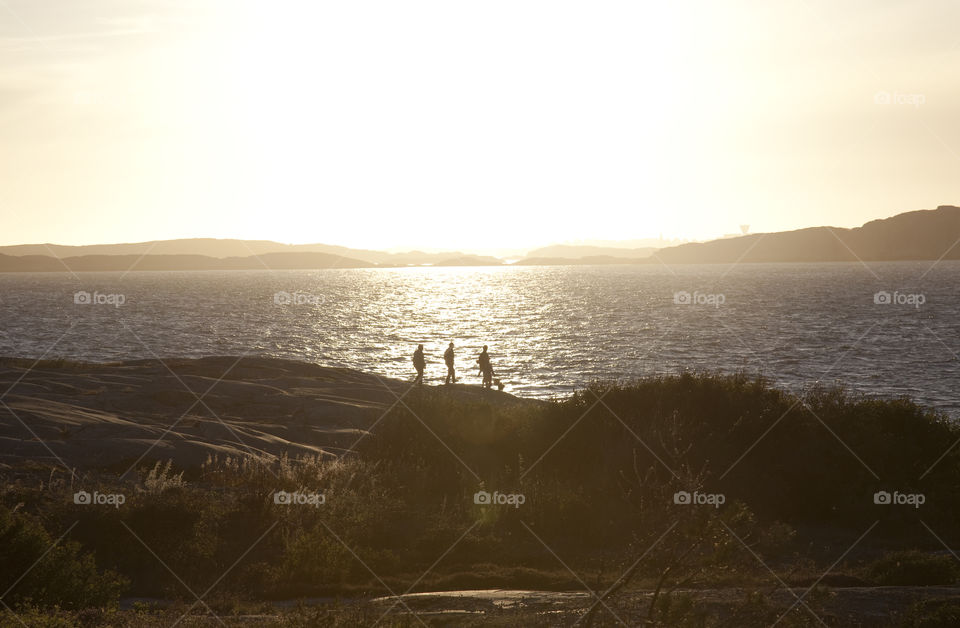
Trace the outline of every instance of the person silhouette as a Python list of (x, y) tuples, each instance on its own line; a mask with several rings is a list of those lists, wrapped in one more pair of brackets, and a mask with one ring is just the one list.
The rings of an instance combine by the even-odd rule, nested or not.
[(480, 373), (483, 377), (482, 382), (482, 388), (491, 388), (494, 374), (493, 371), (486, 345), (484, 345), (482, 350), (477, 359)]
[(454, 365), (455, 354), (454, 353), (454, 344), (451, 340), (448, 347), (444, 353), (444, 360), (447, 367), (447, 372), (445, 384), (456, 383), (456, 379)]
[(418, 385), (422, 385), (425, 366), (426, 364), (423, 349), (423, 345), (419, 344), (413, 355), (413, 365), (417, 372), (417, 376), (415, 382)]

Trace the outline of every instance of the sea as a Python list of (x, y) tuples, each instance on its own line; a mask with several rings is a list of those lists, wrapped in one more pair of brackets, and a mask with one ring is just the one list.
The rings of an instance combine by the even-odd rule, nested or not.
[(596, 380), (623, 380), (686, 371), (761, 374), (793, 392), (833, 383), (869, 397), (908, 397), (960, 419), (960, 261), (924, 262), (684, 265), (530, 266), (184, 272), (0, 273), (0, 356), (109, 362), (133, 359), (241, 355), (271, 356), (355, 369), (406, 380), (414, 379), (411, 357), (418, 343), (425, 344), (428, 383), (440, 383), (445, 373), (442, 354), (450, 341), (455, 345), (457, 371), (462, 382), (480, 384), (475, 359), (482, 346), (487, 345), (497, 377), (512, 394), (538, 398), (562, 398)]

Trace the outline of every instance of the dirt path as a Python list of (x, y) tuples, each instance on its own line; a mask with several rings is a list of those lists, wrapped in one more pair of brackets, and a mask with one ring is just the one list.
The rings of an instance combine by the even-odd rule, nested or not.
[[(402, 604), (394, 597), (358, 599), (315, 598), (272, 602), (278, 615), (230, 615), (228, 623), (256, 623), (279, 617), (281, 613), (304, 607), (321, 608), (336, 605), (366, 608), (371, 617), (407, 615), (414, 613), (430, 625), (452, 626), (469, 621), (471, 626), (495, 620), (515, 621), (519, 618), (527, 618), (531, 625), (570, 625), (578, 619), (594, 600), (591, 593), (580, 591), (567, 592), (500, 589), (484, 589), (414, 593), (400, 596)], [(863, 628), (889, 628), (899, 625), (899, 620), (912, 604), (921, 600), (949, 600), (960, 602), (960, 587), (849, 587), (828, 589), (808, 599), (812, 610), (802, 610), (813, 625), (852, 626)], [(735, 588), (718, 588), (678, 591), (692, 596), (698, 609), (720, 616), (727, 614), (753, 589)], [(611, 601), (610, 606), (620, 619), (630, 625), (639, 625), (652, 592), (643, 590), (629, 592)], [(784, 611), (793, 605), (798, 596), (804, 596), (806, 588), (795, 588), (766, 591), (771, 607)], [(163, 607), (175, 605), (172, 600), (130, 599), (121, 601), (121, 608), (130, 609), (137, 602)]]

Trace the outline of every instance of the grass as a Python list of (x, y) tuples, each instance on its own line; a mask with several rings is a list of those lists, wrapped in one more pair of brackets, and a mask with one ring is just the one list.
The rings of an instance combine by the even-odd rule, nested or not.
[[(157, 460), (141, 470), (140, 480), (124, 482), (107, 472), (88, 472), (73, 482), (61, 472), (30, 467), (3, 470), (0, 520), (24, 531), (24, 561), (69, 528), (70, 544), (50, 558), (62, 566), (26, 583), (12, 600), (21, 608), (81, 607), (81, 582), (94, 589), (97, 608), (106, 608), (122, 594), (193, 601), (186, 587), (202, 591), (215, 582), (214, 594), (242, 600), (272, 600), (316, 596), (376, 596), (395, 591), (499, 587), (546, 589), (582, 589), (581, 577), (600, 590), (610, 587), (639, 556), (645, 556), (623, 589), (658, 589), (658, 598), (642, 611), (679, 624), (680, 588), (753, 584), (771, 580), (759, 557), (784, 577), (826, 569), (873, 521), (881, 522), (840, 568), (880, 583), (930, 584), (956, 581), (956, 569), (930, 552), (942, 548), (922, 524), (936, 530), (948, 545), (960, 543), (953, 521), (960, 506), (960, 450), (943, 451), (960, 437), (960, 430), (942, 416), (904, 400), (873, 400), (854, 396), (839, 388), (815, 388), (798, 398), (755, 376), (688, 373), (629, 382), (597, 383), (559, 403), (519, 406), (466, 405), (434, 391), (414, 391), (380, 423), (355, 455), (341, 459), (211, 459), (199, 469), (176, 469)], [(120, 508), (75, 505), (71, 494), (80, 489), (126, 495)], [(924, 493), (923, 509), (874, 504), (877, 490)], [(521, 507), (474, 504), (477, 490), (525, 496)], [(274, 503), (275, 491), (324, 494), (319, 507)], [(674, 503), (677, 491), (725, 496), (720, 508)], [(909, 547), (915, 553), (882, 557), (887, 550)]]

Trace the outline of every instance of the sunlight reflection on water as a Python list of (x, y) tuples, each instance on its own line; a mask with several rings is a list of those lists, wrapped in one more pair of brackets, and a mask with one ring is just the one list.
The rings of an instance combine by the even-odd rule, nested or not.
[[(488, 344), (495, 368), (512, 393), (541, 397), (561, 396), (595, 378), (624, 378), (689, 369), (761, 372), (792, 388), (835, 379), (869, 395), (909, 395), (960, 416), (960, 403), (953, 392), (957, 369), (960, 294), (955, 279), (960, 262), (942, 262), (921, 279), (930, 263), (871, 263), (879, 280), (859, 264), (773, 264), (729, 266), (672, 266), (425, 268), (294, 271), (83, 273), (77, 280), (63, 273), (0, 274), (0, 355), (40, 358), (63, 333), (67, 332), (47, 356), (100, 361), (154, 357), (260, 354), (350, 367), (405, 379), (412, 378), (410, 355), (418, 342), (426, 345), (428, 376), (437, 382), (444, 372), (441, 353), (451, 339), (458, 346), (458, 369), (467, 382), (479, 383), (473, 361), (481, 345)], [(73, 303), (76, 291), (126, 296), (124, 306)], [(874, 303), (874, 294), (882, 290), (901, 295), (923, 293), (923, 306)], [(692, 303), (674, 302), (677, 291), (690, 292)], [(291, 303), (277, 303), (277, 293), (291, 294)], [(723, 295), (723, 303), (710, 302), (709, 295)]]

